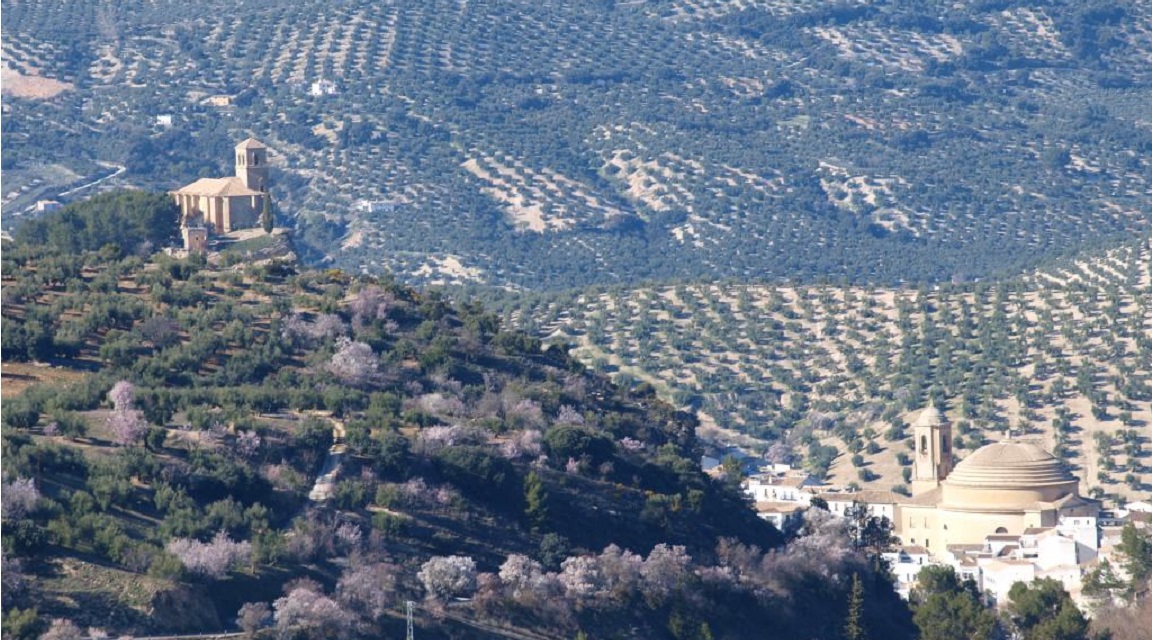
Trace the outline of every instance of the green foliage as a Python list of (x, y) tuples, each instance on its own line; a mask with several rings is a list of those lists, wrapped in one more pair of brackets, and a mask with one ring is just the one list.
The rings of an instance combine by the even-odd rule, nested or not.
[(1121, 535), (1121, 542), (1116, 549), (1122, 554), (1124, 567), (1130, 577), (1130, 592), (1134, 593), (1140, 590), (1142, 586), (1146, 584), (1152, 574), (1152, 533), (1139, 529), (1131, 522), (1124, 526)]
[(997, 637), (998, 627), (996, 615), (983, 606), (974, 582), (968, 581), (960, 582), (951, 566), (926, 566), (918, 575), (918, 584), (911, 597), (914, 613), (914, 620), (920, 632), (922, 640), (993, 640)]
[(852, 586), (844, 628), (844, 640), (866, 640), (867, 636), (863, 625), (864, 591), (859, 574), (853, 573)]
[(519, 506), (522, 498), (520, 491), (520, 483), (515, 469), (509, 461), (493, 454), (484, 448), (472, 446), (448, 446), (436, 453), (434, 463), (440, 475), (459, 489), (464, 494), (476, 500), (503, 507)]
[[(97, 363), (86, 357), (63, 384), (40, 384), (4, 401), (5, 421), (31, 428), (5, 428), (3, 466), (8, 477), (39, 478), (46, 493), (33, 517), (4, 528), (5, 551), (39, 558), (23, 566), (36, 574), (60, 560), (178, 581), (194, 579), (165, 548), (175, 537), (206, 542), (220, 532), (253, 547), (246, 570), (207, 595), (220, 607), (233, 608), (233, 591), (336, 570), (345, 554), (394, 557), (404, 573), (421, 558), (466, 551), (493, 560), (526, 550), (556, 572), (566, 558), (613, 544), (640, 553), (660, 543), (685, 546), (692, 558), (706, 558), (720, 536), (768, 549), (780, 536), (750, 511), (736, 488), (707, 479), (698, 468), (694, 419), (659, 401), (650, 387), (617, 388), (554, 348), (546, 351), (508, 331), (497, 346), (498, 322), (476, 304), (460, 305), (373, 279), (304, 271), (268, 286), (258, 297), (228, 294), (251, 284), (245, 276), (194, 261), (117, 259), (110, 253), (82, 255), (86, 272), (74, 271), (20, 311), (47, 318), (81, 353), (94, 354), (106, 343), (125, 343), (124, 353)], [(621, 593), (612, 596), (640, 603), (634, 615), (601, 609), (602, 620), (572, 619), (598, 630), (623, 620), (647, 633), (662, 634), (671, 607), (681, 607), (684, 638), (724, 637), (743, 623), (703, 626), (703, 604)], [(135, 407), (166, 427), (149, 430), (146, 447), (115, 447), (104, 440), (109, 388), (122, 379), (135, 386)], [(327, 371), (337, 334), (370, 341), (380, 357), (380, 375), (360, 389), (342, 388)], [(345, 452), (333, 495), (322, 508), (304, 508), (315, 475), (333, 442), (333, 419), (318, 415), (327, 405), (339, 409), (346, 431)], [(384, 331), (362, 317), (381, 310), (347, 302), (346, 291), (377, 286), (389, 327)], [(40, 286), (44, 256), (29, 250), (11, 285), (30, 290)], [(136, 592), (103, 582), (93, 590), (109, 608), (125, 606)], [(569, 474), (533, 467), (543, 448), (558, 467), (573, 461), (583, 473)], [(750, 598), (740, 601), (740, 618), (763, 619), (769, 612)], [(208, 304), (178, 307), (176, 291), (186, 285)], [(41, 431), (54, 421), (57, 434), (78, 434), (88, 422), (95, 437), (78, 442)], [(440, 351), (433, 372), (415, 365), (428, 348)], [(576, 628), (543, 616), (538, 622), (557, 634)], [(115, 631), (135, 632), (128, 621)], [(707, 603), (722, 598), (701, 592)], [(552, 421), (546, 437), (536, 433)], [(5, 253), (6, 269), (16, 261)]]
[(548, 523), (548, 495), (541, 479), (535, 471), (531, 471), (524, 477), (525, 511), (525, 517), (531, 529), (536, 533), (545, 529)]
[(262, 199), (262, 208), (260, 216), (260, 221), (262, 229), (268, 234), (271, 234), (274, 228), (274, 218), (271, 203), (271, 198), (266, 195)]
[(155, 194), (138, 191), (107, 192), (66, 206), (39, 219), (27, 222), (19, 227), (15, 235), (18, 243), (47, 247), (51, 251), (66, 255), (98, 250), (108, 245), (116, 246), (121, 254), (133, 254), (146, 244), (150, 252), (175, 243), (179, 234), (179, 212), (171, 197), (166, 194)]
[(1016, 582), (1009, 591), (1008, 614), (1015, 629), (1020, 633), (1023, 640), (1088, 640), (1088, 622), (1059, 582), (1049, 578), (1043, 578), (1030, 583)]
[(42, 621), (37, 616), (36, 608), (21, 609), (15, 607), (4, 612), (3, 621), (3, 634), (5, 638), (11, 638), (15, 640), (35, 640), (43, 629)]
[(557, 425), (549, 429), (545, 434), (544, 439), (551, 458), (555, 464), (564, 465), (568, 459), (578, 460), (587, 457), (591, 464), (597, 465), (609, 459), (615, 450), (615, 445), (611, 439), (582, 427), (567, 425)]

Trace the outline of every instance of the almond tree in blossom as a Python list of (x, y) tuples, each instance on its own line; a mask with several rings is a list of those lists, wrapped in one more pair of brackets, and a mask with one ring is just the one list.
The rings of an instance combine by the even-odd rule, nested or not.
[(141, 412), (135, 409), (135, 398), (136, 388), (130, 381), (122, 380), (114, 385), (107, 395), (114, 408), (107, 418), (107, 424), (115, 442), (123, 446), (129, 446), (139, 444), (147, 433), (148, 425)]
[(476, 566), (474, 561), (471, 557), (461, 556), (453, 556), (441, 557), (437, 556), (430, 559), (423, 564), (417, 576), (424, 586), (430, 597), (446, 601), (452, 597), (469, 595), (476, 587)]
[(16, 520), (22, 518), (35, 509), (40, 496), (34, 482), (31, 478), (17, 478), (9, 482), (5, 476), (0, 485), (0, 513), (4, 520)]
[(191, 539), (178, 538), (170, 542), (166, 547), (169, 553), (173, 554), (186, 568), (191, 573), (214, 579), (221, 579), (234, 567), (248, 563), (251, 559), (252, 545), (248, 541), (237, 542), (228, 537), (224, 531), (219, 531), (211, 542), (206, 543)]
[(49, 627), (44, 634), (39, 636), (40, 640), (81, 640), (87, 636), (75, 623), (65, 619), (53, 619)]
[(356, 387), (362, 387), (372, 380), (378, 370), (379, 360), (368, 344), (341, 337), (337, 342), (337, 348), (328, 365), (327, 370), (345, 384)]
[(384, 617), (390, 609), (398, 603), (396, 595), (396, 583), (398, 568), (394, 565), (382, 562), (372, 562), (349, 568), (343, 573), (336, 587), (336, 594), (339, 601), (370, 619), (378, 620)]
[(296, 586), (287, 595), (273, 602), (275, 626), (281, 638), (309, 638), (337, 640), (352, 637), (358, 621), (356, 616), (336, 601), (313, 588), (306, 586)]
[(125, 380), (121, 380), (116, 383), (108, 393), (108, 399), (112, 403), (114, 411), (125, 411), (134, 409), (135, 395), (135, 387), (133, 383)]
[(679, 588), (682, 580), (687, 576), (691, 563), (691, 558), (686, 552), (684, 547), (679, 545), (671, 546), (664, 544), (658, 544), (652, 549), (640, 570), (644, 588), (644, 594), (646, 598), (660, 601), (665, 599)]
[(268, 625), (272, 619), (272, 611), (270, 606), (265, 602), (248, 602), (241, 606), (238, 612), (236, 622), (238, 627), (243, 631), (247, 633), (252, 634)]
[(130, 409), (128, 410), (115, 410), (108, 415), (107, 424), (112, 434), (114, 442), (122, 446), (130, 446), (138, 444), (142, 441), (148, 430), (148, 424), (140, 411)]

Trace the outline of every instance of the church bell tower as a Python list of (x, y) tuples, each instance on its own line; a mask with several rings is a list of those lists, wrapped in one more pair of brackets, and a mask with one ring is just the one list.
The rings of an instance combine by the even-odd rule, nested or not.
[(952, 439), (952, 428), (941, 412), (934, 405), (930, 405), (921, 414), (913, 425), (913, 433), (915, 448), (912, 489), (914, 496), (937, 488), (951, 471), (953, 466)]
[(269, 175), (267, 159), (267, 148), (264, 144), (253, 138), (249, 138), (235, 146), (235, 175), (241, 179), (245, 187), (254, 191), (266, 193), (269, 187)]

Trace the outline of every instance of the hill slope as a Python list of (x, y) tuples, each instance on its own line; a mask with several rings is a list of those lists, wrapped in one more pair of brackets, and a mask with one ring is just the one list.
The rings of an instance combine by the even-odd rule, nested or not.
[[(457, 304), (373, 278), (352, 278), (339, 271), (301, 271), (281, 258), (252, 263), (223, 255), (218, 266), (195, 259), (119, 257), (113, 248), (79, 254), (16, 243), (4, 247), (3, 521), (5, 638), (32, 638), (54, 618), (130, 634), (215, 631), (237, 623), (244, 628), (273, 624), (281, 637), (378, 637), (400, 633), (404, 600), (420, 602), (421, 637), (567, 638), (582, 630), (595, 637), (661, 638), (754, 637), (767, 625), (786, 638), (839, 637), (853, 573), (867, 584), (866, 624), (882, 637), (911, 638), (909, 613), (882, 573), (874, 572), (843, 522), (815, 516), (791, 544), (749, 510), (734, 483), (710, 479), (699, 471), (694, 418), (656, 399), (649, 390), (621, 388), (525, 334), (500, 330), (498, 319), (470, 301)], [(94, 208), (139, 202), (133, 193), (69, 207), (48, 217), (44, 237), (68, 239), (52, 230)], [(813, 626), (810, 615), (835, 610)]]
[[(403, 279), (541, 287), (691, 278), (846, 278), (855, 282), (942, 281), (1021, 271), (1051, 258), (1149, 229), (1149, 118), (1152, 9), (1144, 2), (821, 2), (694, 0), (663, 2), (406, 1), (393, 3), (266, 0), (241, 3), (126, 2), (98, 7), (84, 1), (4, 1), (6, 62), (28, 78), (53, 78), (72, 87), (48, 99), (5, 97), (7, 215), (58, 188), (109, 174), (112, 162), (129, 168), (111, 182), (173, 189), (196, 175), (226, 174), (234, 141), (254, 134), (273, 146), (280, 213), (298, 221), (312, 260), (327, 257), (352, 271), (390, 269)], [(232, 97), (228, 107), (207, 100), (213, 94)]]
[[(971, 450), (1011, 428), (1018, 435), (1036, 438), (1073, 465), (1085, 486), (1132, 497), (1145, 496), (1151, 481), (1147, 429), (1152, 422), (1152, 271), (1152, 245), (1146, 240), (1096, 257), (1087, 257), (1005, 282), (914, 290), (827, 286), (687, 285), (634, 289), (613, 288), (553, 296), (528, 295), (503, 301), (506, 318), (550, 341), (575, 345), (574, 354), (593, 367), (652, 382), (676, 403), (700, 409), (713, 436), (729, 439), (734, 431), (768, 442), (787, 440), (801, 456), (814, 438), (845, 453), (830, 466), (833, 477), (843, 483), (860, 480), (861, 473), (848, 460), (859, 451), (873, 483), (887, 487), (904, 483), (895, 455), (906, 452), (902, 424), (933, 399), (947, 409), (959, 428), (958, 451)], [(1127, 446), (1129, 429), (1137, 437)]]

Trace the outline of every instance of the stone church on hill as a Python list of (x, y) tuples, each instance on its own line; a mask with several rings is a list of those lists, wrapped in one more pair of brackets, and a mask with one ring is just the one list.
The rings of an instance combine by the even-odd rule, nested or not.
[(220, 178), (203, 178), (174, 191), (170, 192), (181, 212), (181, 224), (187, 249), (202, 251), (208, 233), (228, 233), (234, 230), (257, 227), (265, 206), (271, 206), (269, 188), (268, 147), (256, 139), (248, 138), (235, 146), (235, 176)]

